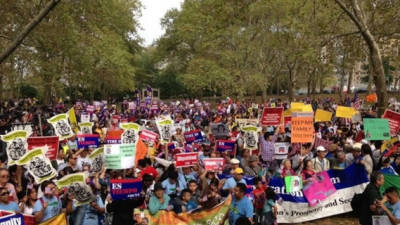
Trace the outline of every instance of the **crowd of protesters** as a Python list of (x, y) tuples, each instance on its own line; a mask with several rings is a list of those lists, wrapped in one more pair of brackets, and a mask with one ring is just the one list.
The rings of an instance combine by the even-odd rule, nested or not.
[[(225, 158), (225, 168), (221, 171), (206, 171), (201, 164), (177, 169), (173, 163), (173, 156), (177, 151), (165, 152), (165, 147), (159, 141), (148, 146), (149, 153), (132, 168), (124, 170), (110, 170), (105, 168), (99, 173), (91, 174), (87, 182), (96, 197), (89, 205), (77, 206), (73, 196), (56, 186), (54, 180), (49, 180), (37, 185), (23, 166), (7, 165), (6, 143), (2, 143), (0, 158), (0, 210), (19, 212), (34, 216), (37, 223), (47, 220), (63, 212), (67, 213), (71, 225), (113, 224), (135, 224), (133, 213), (134, 208), (147, 209), (153, 216), (162, 209), (179, 213), (212, 208), (222, 202), (228, 195), (232, 194), (232, 201), (227, 219), (231, 225), (240, 224), (276, 224), (277, 208), (277, 201), (274, 190), (267, 186), (272, 175), (281, 177), (299, 175), (306, 184), (316, 173), (333, 169), (344, 169), (354, 163), (364, 166), (371, 181), (363, 195), (363, 215), (360, 219), (362, 225), (372, 224), (371, 215), (386, 214), (394, 225), (400, 223), (400, 204), (398, 190), (392, 187), (387, 189), (382, 197), (378, 189), (384, 182), (383, 174), (399, 175), (400, 171), (400, 147), (389, 156), (383, 156), (381, 149), (382, 141), (367, 141), (364, 136), (362, 123), (335, 117), (329, 122), (314, 123), (315, 135), (320, 138), (331, 142), (330, 147), (316, 146), (314, 142), (298, 145), (291, 145), (286, 159), (275, 159), (274, 142), (291, 142), (290, 124), (283, 127), (261, 127), (258, 150), (244, 149), (244, 136), (235, 120), (239, 118), (252, 119), (259, 119), (263, 106), (290, 108), (290, 102), (272, 98), (264, 104), (255, 104), (251, 102), (241, 102), (228, 98), (215, 104), (193, 100), (166, 102), (149, 100), (139, 101), (126, 99), (121, 102), (103, 102), (90, 113), (90, 119), (94, 124), (92, 133), (98, 134), (104, 144), (108, 131), (118, 128), (118, 123), (124, 121), (137, 123), (149, 130), (158, 132), (154, 119), (162, 115), (169, 115), (178, 126), (170, 141), (179, 149), (184, 149), (185, 143), (184, 132), (199, 129), (203, 132), (204, 141), (197, 148), (201, 158)], [(78, 120), (81, 113), (87, 113), (88, 101), (80, 101), (69, 107), (61, 102), (52, 106), (41, 106), (36, 100), (30, 99), (3, 102), (0, 107), (0, 134), (4, 134), (12, 130), (16, 126), (32, 126), (32, 136), (50, 136), (55, 134), (52, 128), (46, 121), (49, 117), (66, 112), (73, 106)], [(77, 139), (73, 137), (68, 140), (60, 143), (57, 159), (51, 162), (58, 173), (57, 179), (76, 172), (91, 170), (91, 162), (88, 156), (93, 149), (78, 149)], [(142, 197), (138, 199), (113, 200), (109, 193), (110, 179), (141, 178), (143, 185)], [(210, 123), (226, 123), (231, 130), (227, 139), (235, 141), (235, 154), (216, 152), (216, 140), (210, 132)], [(299, 100), (311, 105), (314, 111), (318, 109), (334, 112), (338, 105), (353, 107), (358, 100), (347, 97), (344, 101), (340, 102), (332, 98)], [(372, 118), (376, 117), (374, 104), (358, 103), (363, 106), (359, 109), (363, 118), (367, 117)], [(252, 194), (247, 194), (246, 176), (255, 177)], [(155, 160), (156, 157), (168, 159), (163, 163)], [(387, 107), (394, 111), (398, 110), (394, 104)]]

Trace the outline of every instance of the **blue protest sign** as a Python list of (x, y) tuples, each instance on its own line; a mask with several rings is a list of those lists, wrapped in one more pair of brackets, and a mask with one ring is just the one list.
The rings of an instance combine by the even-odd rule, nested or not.
[(99, 146), (99, 135), (89, 134), (83, 134), (81, 135), (77, 135), (78, 147), (79, 149), (98, 148)]
[(199, 143), (203, 141), (203, 137), (201, 131), (199, 130), (194, 130), (192, 131), (186, 132), (184, 133), (184, 137), (186, 141), (186, 143), (188, 143), (189, 144), (194, 142), (195, 143)]
[(0, 217), (0, 225), (25, 225), (25, 223), (24, 218), (22, 214), (12, 214), (14, 215), (3, 216), (5, 217)]
[(233, 152), (234, 150), (235, 145), (235, 141), (229, 140), (217, 140), (216, 143), (217, 151), (222, 152)]
[(142, 186), (142, 180), (140, 179), (114, 179), (116, 180), (111, 180), (110, 185), (111, 195), (113, 200), (117, 200), (130, 199), (138, 198), (141, 196)]

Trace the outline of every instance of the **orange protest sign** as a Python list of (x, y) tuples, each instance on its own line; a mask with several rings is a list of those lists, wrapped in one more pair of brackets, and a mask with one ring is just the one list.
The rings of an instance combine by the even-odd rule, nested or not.
[(369, 103), (376, 103), (377, 101), (377, 97), (376, 93), (372, 93), (374, 94), (371, 94), (367, 96), (366, 97), (366, 101)]
[(308, 143), (313, 142), (314, 138), (314, 130), (313, 117), (292, 117), (291, 124), (292, 122), (291, 141), (293, 143)]

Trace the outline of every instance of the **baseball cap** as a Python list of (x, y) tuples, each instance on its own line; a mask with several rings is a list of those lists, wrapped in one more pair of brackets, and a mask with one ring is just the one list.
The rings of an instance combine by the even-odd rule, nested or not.
[(325, 147), (323, 146), (318, 146), (317, 148), (317, 152), (320, 151), (326, 151)]
[(230, 163), (233, 164), (240, 164), (240, 161), (238, 159), (234, 158), (230, 160)]
[(244, 172), (242, 168), (236, 168), (235, 170), (235, 174), (243, 174)]

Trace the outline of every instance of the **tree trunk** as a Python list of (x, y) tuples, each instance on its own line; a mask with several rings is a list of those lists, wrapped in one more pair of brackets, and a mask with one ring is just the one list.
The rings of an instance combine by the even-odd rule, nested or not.
[(347, 94), (351, 94), (352, 92), (351, 88), (353, 84), (352, 85), (353, 81), (352, 83), (353, 79), (353, 71), (351, 71), (348, 73), (348, 77), (347, 90)]
[(294, 94), (294, 89), (293, 91), (294, 86), (293, 82), (294, 78), (294, 72), (289, 66), (288, 70), (289, 68), (289, 76), (288, 89), (288, 93), (289, 101), (291, 102), (293, 100)]
[(266, 102), (267, 100), (267, 88), (263, 88), (262, 91), (262, 98), (263, 102)]
[(343, 91), (344, 83), (344, 79), (346, 75), (346, 73), (344, 69), (342, 69), (342, 72), (340, 80), (339, 91), (338, 89), (340, 101), (344, 100), (343, 99)]
[(372, 62), (370, 62), (368, 66), (368, 93), (371, 94), (372, 92), (372, 90), (373, 76), (372, 73), (373, 73), (372, 70)]
[(319, 79), (319, 93), (322, 94), (324, 90), (323, 76), (324, 78), (323, 74), (320, 74)]

